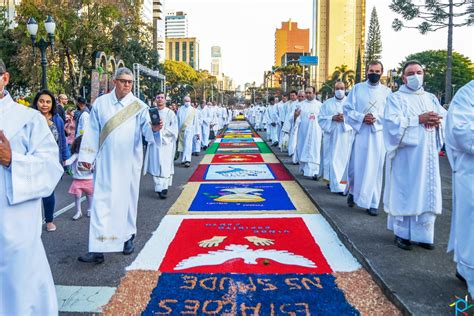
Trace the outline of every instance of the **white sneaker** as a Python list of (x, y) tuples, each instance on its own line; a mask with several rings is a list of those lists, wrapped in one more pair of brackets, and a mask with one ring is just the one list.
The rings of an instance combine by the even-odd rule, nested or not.
[(87, 217), (90, 217), (91, 216), (91, 212), (89, 209), (87, 212)]
[(72, 218), (73, 220), (77, 220), (81, 218), (83, 216), (82, 213), (83, 212), (77, 212)]

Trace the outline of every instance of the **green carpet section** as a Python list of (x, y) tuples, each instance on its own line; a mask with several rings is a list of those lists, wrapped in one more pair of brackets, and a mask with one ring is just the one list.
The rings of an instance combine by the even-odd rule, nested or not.
[(272, 152), (269, 146), (264, 142), (258, 142), (256, 143), (262, 154), (271, 153), (272, 153)]
[(206, 154), (215, 154), (219, 146), (219, 143), (213, 143), (211, 146), (210, 145), (206, 151)]

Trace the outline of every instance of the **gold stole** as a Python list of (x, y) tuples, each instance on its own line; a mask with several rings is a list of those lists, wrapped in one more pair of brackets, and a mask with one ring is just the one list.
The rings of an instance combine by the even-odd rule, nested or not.
[(190, 107), (190, 111), (189, 111), (181, 129), (179, 133), (178, 151), (182, 152), (184, 149), (184, 136), (186, 128), (191, 124), (194, 119), (196, 113), (196, 109), (191, 106), (188, 107)]
[(107, 137), (117, 128), (123, 123), (129, 119), (134, 116), (142, 109), (142, 105), (137, 101), (136, 101), (131, 104), (125, 107), (119, 111), (108, 120), (105, 125), (100, 134), (99, 141), (99, 152)]

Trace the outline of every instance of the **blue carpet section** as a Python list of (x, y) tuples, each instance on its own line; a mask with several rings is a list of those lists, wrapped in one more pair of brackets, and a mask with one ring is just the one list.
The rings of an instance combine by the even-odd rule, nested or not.
[(286, 274), (282, 275), (260, 274), (197, 274), (163, 273), (159, 278), (157, 286), (152, 292), (150, 301), (142, 315), (181, 315), (185, 314), (200, 315), (280, 315), (359, 315), (358, 311), (346, 301), (343, 292), (336, 287), (334, 276), (327, 274)]
[(207, 211), (211, 212), (216, 211), (253, 211), (276, 210), (296, 210), (288, 195), (280, 183), (250, 183), (248, 184), (201, 184), (195, 198), (192, 203), (189, 211)]

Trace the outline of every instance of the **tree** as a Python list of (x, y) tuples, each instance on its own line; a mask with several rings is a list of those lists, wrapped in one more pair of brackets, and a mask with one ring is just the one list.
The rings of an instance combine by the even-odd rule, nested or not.
[(367, 65), (370, 61), (375, 60), (380, 60), (382, 51), (382, 43), (380, 29), (377, 12), (375, 7), (373, 7), (371, 15), (370, 24), (369, 28), (367, 41), (366, 46), (366, 53), (365, 64)]
[(345, 84), (346, 89), (348, 89), (355, 84), (355, 71), (348, 69), (348, 65), (342, 65), (336, 67), (333, 73), (330, 78), (323, 85), (319, 91), (323, 99), (325, 99), (333, 94), (333, 88), (336, 82), (341, 81)]
[(360, 48), (360, 46), (358, 50), (356, 65), (355, 78), (355, 83), (360, 83), (362, 80), (362, 58)]
[(470, 0), (425, 0), (425, 4), (416, 4), (411, 0), (392, 0), (390, 7), (393, 11), (401, 15), (404, 20), (409, 21), (417, 20), (422, 22), (416, 26), (413, 25), (409, 26), (405, 25), (401, 20), (397, 18), (393, 21), (392, 26), (395, 31), (399, 31), (403, 28), (416, 28), (423, 34), (445, 28), (448, 30), (448, 35), (445, 82), (445, 103), (451, 102), (452, 93), (453, 49), (452, 50), (453, 36), (453, 31), (454, 27), (468, 26), (474, 24), (474, 1)]
[[(413, 60), (419, 61), (423, 66), (425, 71), (424, 80), (426, 90), (434, 94), (441, 99), (445, 94), (445, 90), (444, 79), (447, 66), (446, 65), (446, 58), (447, 54), (446, 50), (429, 50), (409, 55), (399, 64), (401, 69), (406, 61)], [(468, 58), (456, 52), (453, 52), (452, 70), (453, 70), (452, 84), (454, 87), (454, 93), (460, 88), (474, 78), (474, 70), (471, 66), (473, 62)]]
[[(17, 25), (13, 30), (5, 30), (0, 21), (0, 56), (6, 56), (6, 62), (13, 71), (17, 71), (14, 78), (21, 78), (22, 82), (13, 81), (10, 88), (18, 86), (34, 92), (39, 86), (41, 71), (39, 65), (39, 58), (33, 55), (30, 40), (27, 35), (25, 22), (31, 15), (38, 21), (43, 21), (47, 15), (52, 15), (56, 23), (54, 54), (48, 48), (48, 80), (50, 88), (55, 92), (65, 92), (72, 95), (77, 95), (81, 87), (90, 82), (90, 73), (93, 67), (92, 55), (97, 51), (103, 51), (108, 55), (113, 55), (124, 60), (126, 66), (131, 67), (133, 63), (138, 62), (156, 70), (157, 64), (156, 53), (152, 50), (151, 39), (151, 29), (141, 19), (141, 8), (143, 0), (94, 1), (90, 0), (62, 0), (50, 1), (24, 0), (16, 7), (17, 15), (16, 19)], [(44, 24), (40, 22), (38, 36), (45, 36)], [(2, 40), (6, 40), (6, 45), (2, 44)]]

